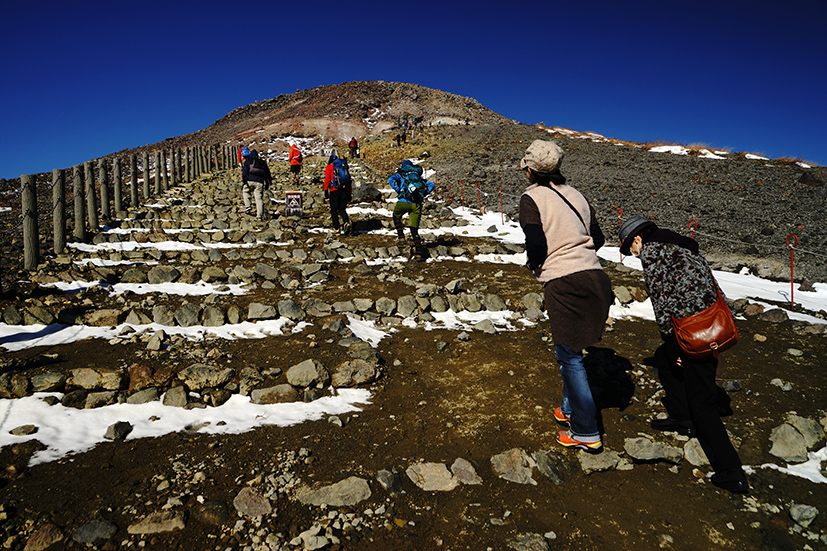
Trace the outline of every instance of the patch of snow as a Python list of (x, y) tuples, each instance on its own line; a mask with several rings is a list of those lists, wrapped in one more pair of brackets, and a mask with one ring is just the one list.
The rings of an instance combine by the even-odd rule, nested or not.
[[(134, 426), (127, 439), (159, 437), (169, 433), (195, 430), (201, 433), (214, 434), (240, 434), (262, 426), (287, 426), (328, 416), (360, 411), (360, 405), (369, 405), (371, 397), (369, 390), (340, 388), (334, 394), (308, 403), (300, 402), (264, 405), (252, 404), (250, 397), (235, 394), (225, 403), (218, 407), (197, 408), (189, 410), (164, 406), (161, 400), (143, 404), (118, 404), (92, 409), (76, 409), (58, 404), (51, 406), (42, 399), (49, 396), (62, 397), (61, 393), (39, 393), (20, 399), (0, 399), (0, 447), (37, 439), (48, 447), (32, 456), (31, 466), (56, 460), (71, 454), (84, 452), (103, 442), (107, 427), (117, 422), (127, 422)], [(8, 433), (11, 428), (30, 424), (38, 427), (37, 435), (17, 436)]]
[(675, 145), (666, 145), (664, 146), (660, 146), (649, 148), (648, 151), (658, 153), (669, 153), (681, 155), (689, 155), (689, 150), (683, 146)]

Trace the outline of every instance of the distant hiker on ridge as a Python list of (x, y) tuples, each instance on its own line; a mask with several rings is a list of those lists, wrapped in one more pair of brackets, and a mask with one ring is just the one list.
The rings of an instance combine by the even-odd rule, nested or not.
[(299, 175), (302, 169), (302, 155), (296, 144), (291, 144), (288, 160), (290, 165), (290, 171), (293, 175), (293, 184), (298, 186)]
[(434, 183), (422, 178), (423, 171), (422, 167), (415, 165), (409, 160), (404, 160), (397, 171), (387, 181), (398, 195), (398, 199), (392, 215), (394, 224), (397, 234), (397, 245), (405, 245), (404, 228), (402, 222), (403, 215), (409, 214), (409, 227), (413, 243), (411, 258), (420, 261), (425, 261), (427, 252), (423, 246), (418, 230), (422, 213), (422, 204), (426, 196), (432, 192), (436, 187)]
[[(347, 161), (338, 157), (334, 150), (329, 159), (325, 171), (324, 188), (325, 198), (329, 199), (332, 225), (333, 229), (343, 235), (349, 235), (351, 231), (351, 224), (346, 209), (347, 203), (351, 200), (352, 190), (352, 184)], [(340, 231), (339, 220), (340, 215), (342, 219), (342, 226)]]
[(598, 224), (594, 209), (583, 195), (567, 184), (559, 169), (564, 152), (554, 141), (535, 140), (527, 149), (519, 164), (531, 184), (520, 198), (519, 221), (526, 238), (527, 266), (543, 287), (544, 297), (560, 372), (563, 380), (563, 395), (561, 405), (554, 410), (554, 420), (570, 428), (558, 432), (556, 439), (562, 446), (579, 448), (591, 453), (599, 453), (603, 448), (597, 420), (597, 410), (588, 381), (582, 351), (600, 340), (613, 298), (610, 279), (603, 271), (596, 253), (605, 240)]

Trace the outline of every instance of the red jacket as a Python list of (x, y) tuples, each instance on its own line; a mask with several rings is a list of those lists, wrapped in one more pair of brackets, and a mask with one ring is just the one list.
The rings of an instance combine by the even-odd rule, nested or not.
[(295, 145), (292, 145), (290, 150), (289, 157), (289, 161), (290, 165), (302, 165), (302, 154)]

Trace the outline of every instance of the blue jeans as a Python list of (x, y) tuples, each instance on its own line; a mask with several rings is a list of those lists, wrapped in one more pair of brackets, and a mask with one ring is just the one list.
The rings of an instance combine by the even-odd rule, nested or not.
[(588, 382), (586, 369), (584, 365), (582, 352), (576, 352), (565, 345), (555, 345), (556, 354), (563, 380), (563, 399), (560, 407), (563, 413), (570, 418), (570, 434), (582, 442), (600, 442), (600, 436), (597, 424), (596, 408)]

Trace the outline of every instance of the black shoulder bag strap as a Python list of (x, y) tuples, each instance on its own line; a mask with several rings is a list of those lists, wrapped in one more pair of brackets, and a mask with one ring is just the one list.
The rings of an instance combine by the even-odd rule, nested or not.
[(585, 223), (580, 213), (576, 209), (559, 191), (555, 189), (551, 186), (547, 186), (562, 199), (576, 215), (583, 225), (587, 232), (588, 235), (589, 229)]

